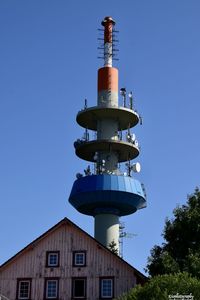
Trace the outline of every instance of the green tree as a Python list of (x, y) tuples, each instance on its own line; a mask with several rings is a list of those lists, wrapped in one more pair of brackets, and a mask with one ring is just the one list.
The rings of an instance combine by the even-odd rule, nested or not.
[(108, 248), (114, 253), (118, 255), (118, 250), (116, 242), (113, 240), (113, 241), (109, 243)]
[(175, 208), (173, 212), (174, 216), (171, 220), (167, 219), (164, 226), (163, 236), (165, 241), (161, 246), (155, 245), (151, 251), (151, 255), (148, 259), (147, 270), (152, 277), (159, 274), (167, 274), (181, 272), (185, 271), (196, 277), (200, 278), (200, 192), (198, 188), (196, 188), (194, 194), (190, 195), (187, 200), (186, 205), (179, 206)]
[(152, 278), (143, 286), (139, 285), (132, 289), (126, 294), (118, 298), (118, 300), (169, 300), (169, 295), (189, 295), (191, 294), (194, 298), (194, 300), (200, 300), (200, 281), (196, 278), (191, 277), (191, 275), (185, 272), (183, 273), (159, 275)]

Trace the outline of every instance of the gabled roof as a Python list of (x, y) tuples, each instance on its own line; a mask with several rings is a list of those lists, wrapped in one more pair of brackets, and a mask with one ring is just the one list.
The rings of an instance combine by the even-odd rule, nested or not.
[(91, 239), (98, 245), (103, 248), (104, 248), (105, 251), (107, 251), (113, 255), (118, 259), (120, 260), (129, 267), (133, 269), (136, 276), (138, 276), (141, 281), (141, 283), (143, 283), (147, 281), (147, 277), (139, 271), (132, 266), (127, 262), (107, 248), (86, 232), (66, 217), (63, 219), (48, 230), (44, 233), (34, 240), (20, 251), (13, 256), (5, 262), (0, 266), (0, 271), (20, 256), (24, 254), (27, 251), (31, 249), (38, 243), (43, 239), (45, 238), (54, 231), (58, 229), (60, 226), (68, 224), (69, 225), (73, 226), (80, 231), (85, 235), (86, 235)]

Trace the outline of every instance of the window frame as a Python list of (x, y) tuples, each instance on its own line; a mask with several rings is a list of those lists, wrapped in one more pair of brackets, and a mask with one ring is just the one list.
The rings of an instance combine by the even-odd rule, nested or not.
[[(80, 300), (85, 299), (87, 298), (87, 277), (72, 277), (72, 291), (71, 298), (74, 299), (82, 299)], [(77, 280), (83, 280), (84, 282), (84, 296), (77, 296), (76, 298), (74, 290), (75, 288), (75, 281), (79, 281)]]
[[(17, 288), (16, 295), (16, 299), (23, 300), (30, 300), (31, 298), (31, 291), (32, 279), (30, 278), (18, 278), (17, 281)], [(28, 282), (29, 286), (28, 284), (28, 297), (20, 297), (20, 293), (21, 283), (23, 282)]]
[[(99, 291), (99, 295), (100, 299), (113, 299), (114, 297), (114, 277), (108, 276), (110, 277), (100, 277), (100, 282), (99, 287), (100, 287)], [(107, 296), (103, 295), (103, 281), (105, 280), (110, 280), (112, 284), (111, 289), (111, 296)]]
[[(45, 278), (44, 293), (44, 298), (45, 300), (48, 299), (46, 300), (51, 299), (59, 299), (59, 278), (57, 277), (48, 277), (50, 278)], [(48, 282), (50, 282), (51, 281), (55, 281), (57, 282), (56, 287), (56, 297), (48, 297)]]
[[(78, 251), (73, 251), (73, 267), (86, 267), (86, 251), (85, 250), (82, 250)], [(83, 254), (84, 258), (84, 263), (82, 264), (77, 264), (76, 259), (76, 255), (78, 255), (79, 254)]]
[[(51, 268), (55, 268), (59, 267), (60, 263), (60, 251), (47, 251), (46, 254), (46, 267)], [(50, 255), (57, 255), (57, 264), (50, 264)]]

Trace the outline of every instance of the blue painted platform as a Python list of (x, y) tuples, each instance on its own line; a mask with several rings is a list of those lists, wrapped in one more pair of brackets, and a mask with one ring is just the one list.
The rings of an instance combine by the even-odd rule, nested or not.
[(112, 213), (121, 216), (128, 215), (133, 213), (137, 210), (146, 207), (146, 201), (144, 191), (140, 182), (134, 178), (127, 176), (107, 175), (101, 174), (103, 175), (91, 175), (79, 178), (74, 182), (70, 196), (69, 201), (78, 211), (87, 215), (95, 216), (99, 213)]

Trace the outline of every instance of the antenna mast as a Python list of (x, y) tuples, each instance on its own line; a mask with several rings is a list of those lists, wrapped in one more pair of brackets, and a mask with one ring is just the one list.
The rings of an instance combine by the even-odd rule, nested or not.
[[(94, 163), (95, 174), (92, 174), (89, 166), (84, 170), (84, 174), (78, 173), (69, 198), (69, 202), (80, 212), (87, 215), (91, 215), (94, 218), (95, 228), (94, 238), (107, 247), (114, 242), (119, 254), (120, 228), (120, 217), (135, 213), (139, 209), (146, 207), (146, 198), (144, 193), (144, 189), (140, 182), (132, 176), (131, 171), (139, 172), (139, 164), (128, 164), (129, 170), (129, 176), (125, 173), (121, 173), (119, 165), (135, 159), (140, 154), (140, 149), (135, 139), (135, 135), (131, 133), (131, 128), (135, 127), (139, 122), (139, 116), (132, 106), (132, 94), (129, 95), (130, 101), (129, 108), (126, 104), (126, 89), (122, 87), (121, 92), (124, 102), (123, 106), (119, 105), (118, 69), (112, 66), (115, 54), (114, 44), (117, 40), (114, 37), (115, 30), (114, 28), (115, 22), (112, 17), (108, 16), (101, 22), (102, 26), (103, 38), (100, 38), (104, 64), (98, 70), (97, 102), (96, 106), (88, 107), (86, 99), (84, 109), (78, 112), (76, 119), (77, 123), (86, 130), (82, 139), (77, 139), (74, 144), (76, 155), (80, 158), (88, 162)], [(130, 237), (130, 234), (121, 231), (121, 237)], [(128, 131), (127, 139), (123, 139), (122, 131)], [(97, 134), (92, 138), (89, 134), (90, 129)]]

